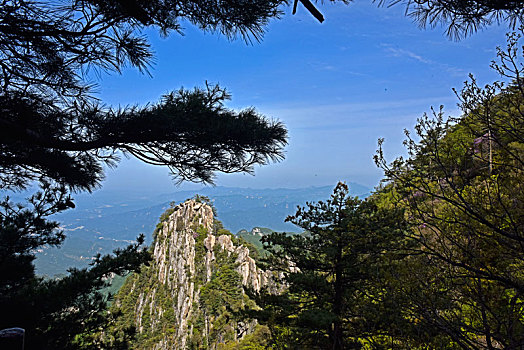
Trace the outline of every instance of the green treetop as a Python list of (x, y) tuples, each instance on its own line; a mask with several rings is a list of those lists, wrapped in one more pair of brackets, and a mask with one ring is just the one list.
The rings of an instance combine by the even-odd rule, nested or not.
[(360, 339), (375, 331), (394, 317), (394, 310), (384, 310), (374, 307), (382, 297), (375, 284), (384, 276), (386, 261), (392, 258), (403, 243), (404, 226), (401, 211), (379, 209), (371, 202), (349, 197), (347, 185), (339, 183), (330, 199), (325, 202), (310, 203), (304, 208), (298, 208), (297, 213), (286, 219), (305, 230), (304, 234), (292, 235), (281, 233), (273, 233), (264, 237), (265, 247), (271, 254), (267, 257), (268, 267), (284, 274), (283, 284), (288, 288), (280, 295), (265, 295), (258, 301), (264, 310), (259, 317), (271, 327), (275, 341), (281, 345), (286, 343), (294, 348), (323, 349), (346, 349), (357, 345)]

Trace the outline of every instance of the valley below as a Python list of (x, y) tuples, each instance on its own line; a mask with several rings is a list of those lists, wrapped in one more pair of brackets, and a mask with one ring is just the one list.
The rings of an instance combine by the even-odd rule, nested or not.
[[(67, 237), (63, 244), (58, 248), (46, 246), (39, 248), (35, 265), (38, 274), (50, 277), (64, 275), (69, 267), (83, 268), (88, 266), (96, 254), (108, 254), (117, 248), (125, 246), (134, 241), (140, 233), (144, 234), (148, 245), (152, 242), (152, 233), (161, 214), (169, 207), (171, 202), (179, 203), (198, 194), (210, 198), (224, 227), (234, 233), (244, 230), (250, 231), (255, 228), (267, 228), (272, 231), (301, 232), (294, 224), (284, 222), (287, 216), (293, 214), (298, 206), (303, 206), (307, 202), (329, 199), (333, 186), (323, 186), (292, 189), (258, 189), (227, 187), (205, 187), (199, 190), (168, 193), (143, 193), (102, 191), (91, 194), (79, 194), (75, 200), (76, 208), (54, 216), (53, 219), (59, 221)], [(349, 183), (351, 194), (363, 198), (370, 194), (371, 189), (356, 183)]]

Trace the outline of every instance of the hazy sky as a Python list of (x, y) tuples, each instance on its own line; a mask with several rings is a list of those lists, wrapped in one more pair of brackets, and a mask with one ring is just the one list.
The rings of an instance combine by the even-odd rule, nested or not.
[[(300, 5), (296, 16), (291, 15), (291, 8), (285, 8), (286, 14), (281, 20), (272, 21), (262, 42), (247, 45), (241, 40), (231, 42), (219, 35), (205, 34), (187, 24), (184, 37), (175, 33), (163, 40), (155, 32), (148, 33), (156, 53), (151, 78), (132, 69), (124, 70), (122, 75), (101, 75), (98, 79), (98, 96), (106, 103), (114, 106), (139, 105), (158, 101), (163, 94), (181, 87), (190, 88), (204, 85), (205, 81), (226, 87), (233, 97), (228, 106), (236, 109), (254, 106), (259, 112), (282, 121), (288, 128), (290, 137), (285, 161), (256, 169), (256, 176), (238, 174), (217, 176), (216, 185), (247, 187), (295, 187), (334, 184), (339, 180), (353, 181), (369, 186), (376, 186), (382, 175), (372, 161), (378, 138), (384, 136), (387, 155), (391, 158), (402, 153), (403, 128), (413, 128), (417, 118), (434, 106), (444, 105), (448, 114), (457, 115), (456, 100), (451, 88), (460, 88), (471, 72), (484, 84), (498, 77), (488, 68), (495, 55), (495, 46), (505, 44), (505, 27), (491, 27), (459, 42), (452, 41), (445, 37), (443, 28), (421, 29), (403, 14), (403, 7), (379, 8), (370, 1), (356, 1), (348, 6), (326, 4), (319, 7), (326, 20), (321, 25)], [(117, 169), (108, 171), (104, 189), (143, 188), (170, 191), (175, 189), (166, 170), (143, 165), (133, 160), (124, 160)]]

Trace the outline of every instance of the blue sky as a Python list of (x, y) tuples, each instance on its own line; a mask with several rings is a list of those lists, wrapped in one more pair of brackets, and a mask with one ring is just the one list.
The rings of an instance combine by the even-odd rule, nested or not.
[[(379, 8), (369, 0), (357, 1), (349, 5), (326, 4), (318, 7), (327, 19), (321, 25), (300, 6), (297, 15), (291, 15), (291, 8), (285, 8), (284, 18), (270, 22), (262, 42), (248, 45), (241, 40), (231, 41), (220, 35), (204, 33), (188, 24), (183, 37), (175, 33), (163, 40), (154, 32), (147, 32), (155, 52), (155, 61), (150, 76), (126, 68), (121, 75), (100, 75), (96, 80), (98, 97), (108, 105), (119, 106), (155, 103), (164, 93), (183, 87), (203, 86), (206, 81), (226, 87), (233, 96), (227, 107), (237, 109), (254, 106), (260, 113), (280, 120), (288, 127), (290, 137), (285, 161), (257, 168), (255, 176), (239, 174), (218, 175), (216, 185), (259, 188), (274, 187), (297, 187), (335, 184), (338, 180), (353, 181), (372, 187), (378, 183), (382, 175), (372, 161), (378, 138), (385, 137), (386, 154), (391, 158), (402, 154), (403, 128), (411, 129), (418, 118), (432, 106), (444, 105), (446, 113), (454, 116), (458, 113), (452, 88), (460, 89), (470, 72), (483, 84), (498, 78), (488, 67), (495, 56), (495, 46), (505, 44), (506, 26), (493, 26), (459, 42), (449, 40), (444, 34), (444, 28), (421, 29), (405, 16), (402, 7)], [(104, 190), (139, 188), (165, 192), (176, 190), (166, 170), (144, 165), (135, 160), (123, 160), (116, 170), (108, 170)]]

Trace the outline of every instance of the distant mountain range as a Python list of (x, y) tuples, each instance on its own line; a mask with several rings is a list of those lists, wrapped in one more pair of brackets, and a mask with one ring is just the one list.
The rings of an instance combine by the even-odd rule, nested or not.
[[(92, 257), (97, 253), (106, 254), (135, 240), (140, 233), (145, 233), (148, 245), (152, 239), (152, 233), (160, 215), (168, 208), (171, 202), (179, 203), (198, 194), (209, 197), (217, 209), (218, 217), (223, 223), (224, 227), (235, 233), (243, 229), (250, 230), (255, 227), (267, 227), (276, 231), (299, 232), (299, 228), (283, 221), (289, 215), (295, 213), (297, 206), (302, 206), (309, 202), (328, 199), (332, 192), (334, 186), (324, 186), (293, 189), (260, 189), (221, 187), (208, 187), (192, 191), (180, 191), (162, 194), (147, 195), (142, 193), (101, 191), (93, 194), (80, 194), (75, 199), (76, 208), (57, 215), (53, 218), (60, 222), (68, 237), (60, 248), (47, 247), (38, 251), (36, 263), (37, 273), (49, 276), (65, 273), (68, 267), (85, 267), (92, 261)], [(370, 194), (371, 189), (355, 183), (349, 183), (351, 194), (363, 198)]]

